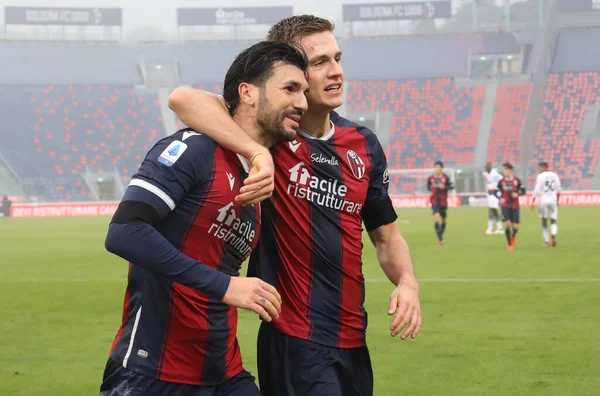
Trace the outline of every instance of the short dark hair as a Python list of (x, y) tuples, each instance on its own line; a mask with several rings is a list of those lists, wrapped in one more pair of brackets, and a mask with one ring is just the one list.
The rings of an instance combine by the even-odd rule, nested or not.
[(435, 162), (434, 167), (438, 165), (443, 168), (444, 167), (443, 162), (438, 160), (438, 161)]
[(277, 41), (282, 42), (297, 43), (304, 37), (312, 34), (324, 32), (333, 32), (335, 28), (334, 23), (326, 19), (307, 14), (284, 18), (270, 27), (266, 40), (271, 41)]
[(240, 84), (244, 82), (262, 87), (273, 73), (273, 67), (275, 63), (280, 62), (298, 67), (303, 72), (308, 80), (308, 61), (304, 52), (300, 47), (286, 43), (278, 42), (262, 41), (246, 49), (239, 54), (233, 62), (226, 75), (223, 88), (223, 97), (231, 115), (236, 113), (240, 103), (240, 99), (238, 89)]
[(513, 170), (514, 168), (512, 164), (508, 162), (507, 162), (503, 164), (503, 167), (507, 169)]
[(546, 170), (549, 166), (547, 162), (541, 161), (543, 162), (539, 162), (538, 165), (540, 167), (546, 168)]

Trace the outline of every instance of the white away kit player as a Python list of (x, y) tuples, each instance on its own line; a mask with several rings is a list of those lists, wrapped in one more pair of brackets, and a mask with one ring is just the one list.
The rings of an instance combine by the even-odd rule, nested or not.
[(492, 234), (494, 222), (495, 222), (497, 227), (496, 234), (504, 234), (504, 229), (502, 225), (502, 219), (499, 212), (499, 200), (495, 194), (498, 184), (502, 178), (502, 175), (495, 169), (493, 169), (491, 162), (487, 162), (485, 166), (485, 171), (483, 174), (486, 184), (486, 189), (488, 201), (488, 227), (486, 231), (487, 236)]
[[(542, 230), (546, 246), (556, 246), (556, 236), (558, 229), (558, 199), (560, 194), (561, 188), (560, 180), (557, 174), (548, 170), (548, 163), (541, 161), (538, 165), (539, 172), (537, 177), (532, 204), (532, 211), (534, 207), (536, 198), (540, 197), (539, 209), (538, 210), (542, 223)], [(550, 231), (548, 228), (548, 220), (550, 220)]]

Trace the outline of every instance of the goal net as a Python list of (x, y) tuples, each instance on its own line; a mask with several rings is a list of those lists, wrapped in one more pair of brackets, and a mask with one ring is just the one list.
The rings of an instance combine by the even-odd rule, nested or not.
[[(389, 175), (390, 183), (389, 192), (390, 196), (411, 196), (428, 195), (429, 193), (427, 189), (427, 179), (434, 171), (430, 168), (425, 169), (389, 169)], [(456, 170), (453, 168), (444, 168), (443, 172), (450, 177), (452, 182), (456, 187)], [(448, 193), (452, 195), (456, 194), (456, 190), (453, 190)]]

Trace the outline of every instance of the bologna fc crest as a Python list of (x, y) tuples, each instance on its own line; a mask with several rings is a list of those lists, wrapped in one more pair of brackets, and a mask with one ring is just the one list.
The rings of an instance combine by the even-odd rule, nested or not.
[(354, 176), (358, 179), (362, 178), (365, 173), (365, 169), (366, 167), (362, 159), (358, 155), (357, 153), (350, 149), (347, 153), (347, 157), (349, 165)]

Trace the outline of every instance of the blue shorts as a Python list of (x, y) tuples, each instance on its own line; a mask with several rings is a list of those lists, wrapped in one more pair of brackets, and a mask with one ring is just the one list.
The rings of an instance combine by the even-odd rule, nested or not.
[(507, 208), (502, 208), (503, 221), (510, 221), (515, 224), (519, 224), (520, 220), (520, 209), (514, 209), (509, 207)]
[(357, 348), (345, 349), (330, 347), (280, 333), (267, 323), (263, 322), (260, 328), (258, 338), (258, 370), (260, 387), (263, 396), (373, 396), (373, 375), (369, 352), (366, 346)]
[(127, 369), (110, 358), (105, 369), (103, 382), (100, 389), (100, 396), (220, 396), (260, 396), (261, 394), (256, 385), (254, 377), (249, 373), (244, 371), (233, 377), (228, 379), (223, 383), (217, 386), (202, 386), (185, 384), (162, 381), (142, 375)]
[(448, 218), (447, 217), (447, 206), (442, 206), (438, 204), (432, 204), (431, 206), (432, 210), (432, 214), (434, 214), (438, 213), (442, 219)]

